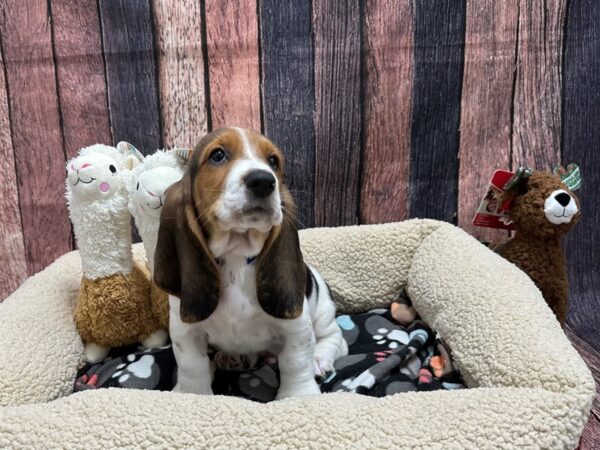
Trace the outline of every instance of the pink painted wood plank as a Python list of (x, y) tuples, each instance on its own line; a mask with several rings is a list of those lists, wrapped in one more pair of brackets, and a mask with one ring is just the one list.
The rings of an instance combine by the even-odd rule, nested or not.
[(206, 22), (212, 128), (214, 129), (224, 126), (238, 126), (250, 128), (260, 131), (261, 126), (260, 113), (257, 7), (256, 0), (233, 0), (229, 1), (213, 0), (205, 0)]
[(164, 0), (153, 0), (153, 9), (155, 28), (155, 37), (158, 58), (160, 110), (162, 125), (163, 147), (193, 147), (207, 132), (207, 114), (206, 107), (204, 61), (202, 50), (202, 35), (201, 31), (202, 19), (200, 2), (196, 0), (182, 0), (175, 2)]
[(60, 106), (63, 124), (64, 145), (68, 158), (73, 157), (81, 147), (88, 146), (97, 143), (111, 144), (112, 140), (110, 128), (104, 61), (102, 53), (100, 21), (96, 0), (56, 0), (51, 2), (54, 42)]
[(562, 53), (567, 0), (519, 0), (519, 31), (514, 100), (513, 149), (512, 166), (528, 165), (539, 170), (547, 170), (560, 161), (561, 119)]
[(0, 3), (0, 26), (7, 78), (13, 143), (16, 165), (23, 232), (27, 263), (29, 275), (38, 272), (58, 257), (71, 249), (71, 228), (64, 196), (65, 160), (61, 131), (51, 36), (51, 25), (47, 3), (31, 0), (6, 0)]
[(412, 6), (410, 2), (371, 2), (365, 3), (364, 22), (366, 86), (365, 99), (365, 129), (361, 199), (361, 223), (378, 223), (402, 220), (408, 217), (407, 199), (409, 184), (411, 117), (413, 22)]
[(502, 240), (508, 237), (507, 232), (488, 228), (474, 227), (471, 223), (480, 202), (485, 193), (492, 175), (496, 169), (511, 170), (511, 114), (518, 17), (518, 0), (510, 0), (499, 2), (495, 0), (467, 1), (465, 53), (461, 108), (460, 141), (459, 198), (458, 225), (478, 238), (490, 240)]
[(10, 120), (5, 77), (3, 68), (4, 62), (0, 52), (0, 181), (0, 211), (2, 211), (2, 218), (0, 222), (0, 302), (16, 289), (27, 276), (27, 267), (19, 205), (17, 178), (12, 140), (10, 130)]

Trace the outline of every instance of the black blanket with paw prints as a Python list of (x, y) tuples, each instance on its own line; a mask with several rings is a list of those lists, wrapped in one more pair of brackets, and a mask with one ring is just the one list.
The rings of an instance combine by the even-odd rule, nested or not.
[[(465, 387), (458, 373), (453, 367), (449, 351), (441, 339), (418, 317), (404, 328), (393, 319), (390, 310), (378, 309), (363, 314), (341, 315), (337, 319), (349, 348), (349, 354), (335, 361), (335, 370), (320, 382), (322, 392), (346, 391), (379, 397), (401, 392), (443, 389), (459, 389)], [(87, 364), (79, 370), (74, 387), (75, 392), (91, 389), (114, 387), (161, 390), (172, 390), (176, 376), (176, 362), (170, 345), (159, 348), (148, 350), (135, 346), (113, 349), (105, 360), (96, 364)], [(227, 371), (217, 368), (212, 386), (215, 394), (238, 396), (261, 402), (268, 402), (275, 398), (279, 382), (276, 358), (264, 356), (253, 368), (242, 371)]]

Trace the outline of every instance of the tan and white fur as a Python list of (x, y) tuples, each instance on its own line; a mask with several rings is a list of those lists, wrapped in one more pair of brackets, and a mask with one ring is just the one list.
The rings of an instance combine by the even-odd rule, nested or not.
[(312, 395), (320, 393), (315, 377), (332, 370), (335, 359), (348, 353), (347, 347), (335, 319), (335, 306), (328, 287), (319, 273), (304, 264), (293, 219), (293, 201), (283, 182), (283, 156), (273, 144), (258, 133), (238, 128), (227, 128), (211, 133), (196, 146), (186, 176), (168, 191), (161, 219), (155, 266), (155, 280), (160, 287), (170, 292), (170, 332), (178, 368), (178, 376), (175, 391), (210, 395), (212, 381), (208, 351), (214, 349), (233, 354), (255, 354), (267, 352), (277, 355), (281, 380), (277, 398)]
[[(82, 290), (98, 292), (100, 296), (111, 292), (111, 284), (114, 277), (120, 277), (117, 286), (124, 289), (131, 278), (135, 284), (141, 283), (134, 268), (131, 244), (130, 214), (127, 208), (128, 196), (126, 185), (130, 170), (140, 162), (141, 156), (129, 143), (121, 142), (115, 147), (98, 144), (81, 149), (78, 155), (67, 163), (66, 197), (81, 258), (83, 275)], [(165, 329), (146, 334), (146, 330), (156, 329), (152, 324), (136, 326), (138, 321), (147, 322), (141, 312), (137, 313), (134, 320), (117, 308), (102, 302), (103, 299), (88, 299), (81, 290), (75, 314), (78, 329), (86, 341), (84, 356), (88, 362), (98, 362), (107, 355), (111, 347), (134, 342), (141, 337), (143, 345), (148, 348), (163, 345), (167, 338)], [(109, 330), (102, 331), (95, 320), (101, 316), (109, 318), (114, 325), (123, 324), (116, 334)], [(150, 298), (133, 298), (133, 292), (131, 302), (148, 303)]]

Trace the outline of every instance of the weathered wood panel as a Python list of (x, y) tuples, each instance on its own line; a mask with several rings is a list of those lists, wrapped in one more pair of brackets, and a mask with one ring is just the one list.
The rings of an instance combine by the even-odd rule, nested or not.
[(363, 39), (365, 43), (365, 65), (364, 69), (365, 97), (365, 110), (364, 115), (365, 129), (361, 195), (361, 223), (378, 223), (402, 220), (407, 218), (410, 156), (410, 128), (411, 114), (413, 19), (411, 2), (388, 2), (370, 1), (365, 3)]
[(261, 131), (259, 86), (260, 82), (259, 72), (258, 29), (257, 6), (256, 0), (205, 0), (207, 44), (209, 67), (210, 94), (212, 129), (227, 126), (238, 126)]
[(518, 0), (497, 1), (493, 0), (476, 1), (467, 1), (464, 66), (461, 107), (459, 166), (459, 209), (458, 222), (459, 226), (481, 239), (492, 240), (508, 238), (507, 232), (472, 226), (472, 219), (487, 188), (493, 172), (498, 169), (511, 170), (511, 118), (518, 17)]
[(155, 35), (158, 58), (160, 106), (160, 113), (162, 121), (162, 140), (165, 147), (192, 147), (207, 133), (207, 114), (205, 90), (205, 70), (202, 49), (202, 18), (199, 0), (182, 0), (174, 2), (169, 0), (152, 0), (156, 37)]
[(598, 227), (600, 220), (600, 157), (600, 58), (600, 3), (594, 0), (572, 0), (569, 7), (567, 28), (566, 55), (564, 80), (563, 153), (562, 157), (563, 163), (575, 162), (581, 167), (583, 184), (578, 194), (581, 203), (582, 220), (568, 235), (566, 247), (571, 284), (570, 307), (568, 322), (575, 331), (598, 350), (600, 350), (600, 270), (598, 256), (600, 252), (600, 231)]
[(71, 249), (71, 229), (64, 195), (65, 161), (61, 131), (51, 36), (51, 24), (48, 17), (47, 3), (30, 0), (8, 0), (0, 3), (0, 32), (8, 85), (12, 138), (16, 165), (24, 243), (29, 275), (44, 268), (57, 257)]
[(579, 353), (590, 369), (596, 382), (596, 393), (593, 402), (590, 415), (581, 437), (580, 446), (580, 450), (597, 450), (600, 446), (600, 354), (595, 350), (585, 341), (577, 335), (575, 331), (567, 327), (565, 331), (572, 344)]
[(432, 218), (455, 222), (457, 213), (459, 125), (465, 20), (465, 5), (463, 1), (441, 0), (414, 1), (414, 83), (412, 97), (411, 160), (410, 193), (410, 216)]
[(315, 169), (315, 222), (317, 226), (328, 226), (345, 225), (357, 223), (358, 217), (362, 122), (361, 87), (361, 54), (360, 9), (358, 1), (315, 0), (313, 4), (313, 19), (315, 58), (315, 150), (316, 154)]
[(515, 82), (512, 162), (514, 168), (520, 165), (528, 165), (540, 170), (549, 170), (560, 158), (561, 126), (561, 78), (563, 35), (566, 12), (566, 0), (519, 0), (517, 67)]
[(99, 0), (103, 41), (105, 54), (111, 123), (114, 143), (123, 140), (130, 142), (144, 153), (152, 153), (161, 146), (158, 106), (154, 44), (152, 29), (152, 19), (149, 0)]
[(311, 8), (309, 2), (299, 2), (295, 0), (262, 0), (260, 5), (261, 42), (262, 56), (262, 92), (264, 133), (283, 150), (286, 160), (286, 180), (297, 204), (299, 221), (302, 226), (309, 227), (314, 226), (314, 201), (315, 159), (314, 144), (315, 134), (313, 116), (315, 103), (314, 94), (314, 67), (311, 32)]
[(27, 266), (20, 213), (16, 171), (13, 147), (10, 130), (10, 118), (7, 95), (6, 82), (4, 74), (4, 62), (0, 51), (0, 181), (0, 211), (2, 211), (2, 218), (0, 222), (0, 302), (18, 287), (27, 276)]
[(56, 0), (48, 3), (51, 7), (58, 87), (65, 150), (68, 158), (73, 157), (81, 147), (99, 143), (111, 144), (112, 140), (110, 127), (104, 61), (103, 57), (99, 14), (96, 0)]

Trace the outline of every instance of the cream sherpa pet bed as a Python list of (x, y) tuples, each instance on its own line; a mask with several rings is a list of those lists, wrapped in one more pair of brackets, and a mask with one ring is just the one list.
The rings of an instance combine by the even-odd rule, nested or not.
[[(435, 220), (411, 220), (404, 223), (301, 231), (301, 240), (306, 260), (316, 266), (330, 283), (342, 312), (357, 312), (388, 305), (405, 286), (421, 316), (443, 336), (452, 349), (455, 363), (471, 389), (400, 394), (382, 398), (340, 393), (261, 404), (231, 397), (208, 397), (166, 392), (117, 389), (93, 390), (70, 395), (83, 347), (71, 316), (80, 279), (80, 261), (76, 251), (64, 256), (28, 281), (0, 306), (0, 448), (38, 447), (43, 448), (201, 448), (205, 447), (236, 448), (440, 448), (543, 448), (548, 449), (575, 448), (589, 412), (594, 386), (590, 372), (566, 338), (540, 293), (527, 276), (459, 229)], [(136, 246), (137, 258), (141, 257), (141, 246)]]

